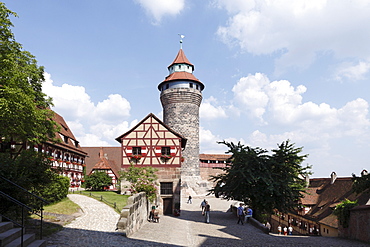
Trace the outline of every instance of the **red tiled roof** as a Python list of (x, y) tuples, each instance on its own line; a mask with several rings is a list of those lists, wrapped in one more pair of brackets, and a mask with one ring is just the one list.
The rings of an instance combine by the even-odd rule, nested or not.
[(213, 160), (224, 161), (230, 158), (231, 156), (232, 155), (224, 154), (199, 154), (199, 159), (202, 160)]
[[(55, 139), (56, 139), (60, 141), (59, 143), (51, 142), (46, 142), (50, 145), (54, 145), (55, 146), (73, 151), (83, 156), (86, 156), (87, 154), (88, 153), (84, 152), (79, 144), (76, 145), (76, 139), (72, 132), (65, 121), (64, 118), (55, 112), (53, 112), (54, 114), (52, 120), (59, 124), (60, 128), (59, 132), (55, 132)], [(69, 138), (67, 144), (64, 139), (61, 138), (60, 134)]]
[(192, 73), (184, 72), (186, 71), (182, 71), (180, 72), (175, 72), (167, 76), (165, 79), (162, 83), (165, 82), (179, 80), (188, 80), (195, 81), (202, 84)]
[[(86, 152), (89, 154), (88, 155), (85, 160), (86, 168), (86, 174), (90, 174), (93, 169), (104, 169), (108, 167), (108, 165), (111, 169), (116, 175), (118, 177), (118, 173), (120, 170), (121, 159), (122, 157), (121, 151), (121, 147), (104, 147), (103, 150), (104, 156), (105, 154), (107, 158), (101, 159), (100, 156), (101, 151), (101, 147), (85, 147), (81, 148)], [(103, 161), (106, 160), (106, 162)]]
[(185, 54), (182, 49), (180, 49), (176, 57), (172, 63), (167, 67), (169, 67), (175, 64), (184, 64), (182, 63), (188, 64), (194, 67), (195, 66), (191, 63), (189, 61), (185, 55)]
[(358, 195), (352, 192), (352, 177), (345, 177), (343, 178), (336, 178), (335, 182), (331, 184), (331, 178), (318, 178), (310, 179), (310, 183), (307, 189), (308, 194), (304, 194), (304, 198), (301, 199), (302, 204), (311, 207), (311, 209), (306, 216), (311, 217), (315, 219), (319, 222), (326, 225), (336, 228), (338, 227), (338, 222), (336, 217), (332, 213), (336, 205), (345, 199), (348, 199), (352, 201), (358, 200), (359, 205), (364, 205), (370, 197), (364, 194), (360, 194)]

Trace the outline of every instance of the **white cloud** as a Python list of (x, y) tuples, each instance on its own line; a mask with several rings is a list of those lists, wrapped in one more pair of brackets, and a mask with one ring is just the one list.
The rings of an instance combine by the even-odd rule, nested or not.
[(114, 119), (114, 115), (118, 120), (121, 116), (123, 118), (131, 116), (130, 115), (130, 113), (131, 107), (129, 102), (119, 94), (112, 94), (108, 96), (108, 99), (98, 103), (96, 107), (96, 115), (100, 117), (98, 118), (110, 119)]
[(218, 118), (227, 118), (227, 115), (225, 110), (222, 106), (218, 106), (218, 102), (216, 98), (212, 96), (209, 98), (204, 100), (201, 105), (200, 108), (200, 116), (201, 118), (206, 120), (210, 120)]
[[(312, 102), (307, 102), (303, 103), (303, 94), (307, 90), (305, 86), (301, 85), (294, 87), (286, 80), (274, 81), (270, 82), (266, 75), (258, 73), (240, 79), (233, 88), (235, 103), (235, 107), (239, 107), (242, 113), (244, 108), (255, 118), (271, 126), (277, 126), (291, 129), (283, 135), (288, 137), (292, 135), (299, 138), (303, 137), (311, 140), (319, 138), (335, 138), (346, 135), (359, 137), (365, 134), (370, 124), (368, 113), (369, 104), (363, 99), (357, 99), (347, 103), (341, 108), (337, 109), (332, 107), (328, 104), (324, 103), (317, 104)], [(256, 135), (255, 137), (261, 137), (260, 135)], [(267, 138), (262, 136), (264, 140)]]
[(145, 9), (146, 13), (154, 19), (154, 23), (152, 24), (159, 24), (164, 16), (166, 15), (170, 15), (174, 16), (179, 14), (183, 9), (185, 5), (185, 0), (155, 0), (157, 1), (149, 0), (135, 0)]
[(222, 141), (222, 138), (219, 136), (214, 135), (210, 130), (207, 130), (202, 127), (200, 127), (199, 133), (199, 137), (201, 145), (200, 146), (201, 148), (200, 153), (223, 153), (227, 150), (226, 149), (224, 146), (217, 143), (218, 142)]
[[(107, 99), (97, 103), (96, 105), (92, 102), (90, 97), (86, 92), (84, 87), (64, 84), (61, 87), (53, 85), (50, 74), (45, 73), (45, 81), (43, 84), (43, 92), (53, 98), (54, 105), (53, 110), (62, 116), (66, 120), (68, 125), (82, 146), (102, 146), (119, 145), (115, 142), (115, 138), (129, 130), (138, 121), (135, 120), (130, 123), (123, 121), (130, 116), (130, 111), (131, 107), (129, 102), (119, 94), (110, 94)], [(71, 119), (74, 121), (69, 121)]]
[(335, 74), (335, 79), (342, 81), (345, 78), (351, 80), (361, 80), (365, 79), (365, 75), (369, 72), (370, 68), (370, 63), (368, 62), (364, 62), (362, 61), (355, 65), (354, 65), (350, 63), (344, 63), (339, 66)]
[(263, 90), (264, 87), (269, 84), (269, 79), (264, 75), (260, 73), (256, 73), (255, 75), (250, 75), (246, 77), (241, 78), (237, 83), (232, 89), (232, 92), (234, 92), (234, 98), (236, 102), (242, 105), (241, 110), (246, 109), (252, 116), (257, 118), (263, 121), (263, 114), (265, 113), (265, 109), (269, 100), (267, 94)]
[(233, 46), (238, 46), (243, 50), (258, 55), (282, 54), (276, 61), (278, 74), (289, 67), (307, 68), (316, 58), (318, 53), (327, 52), (332, 53), (334, 58), (341, 59), (357, 57), (367, 60), (370, 56), (370, 29), (362, 23), (367, 23), (370, 10), (370, 4), (363, 0), (346, 1), (304, 0), (299, 1), (291, 0), (278, 1), (258, 0), (250, 1), (232, 0), (218, 0), (218, 7), (226, 9), (231, 16), (227, 24), (219, 27), (217, 33), (224, 42)]

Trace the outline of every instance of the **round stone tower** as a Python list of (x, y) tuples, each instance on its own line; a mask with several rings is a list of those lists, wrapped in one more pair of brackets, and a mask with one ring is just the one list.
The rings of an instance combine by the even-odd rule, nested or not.
[(169, 74), (157, 87), (161, 91), (160, 98), (163, 108), (163, 120), (165, 124), (186, 138), (187, 140), (186, 148), (183, 152), (184, 162), (182, 163), (181, 170), (182, 174), (181, 177), (183, 184), (190, 184), (186, 181), (192, 182), (190, 181), (200, 180), (199, 157), (199, 109), (202, 99), (202, 91), (204, 87), (203, 83), (196, 78), (193, 74), (194, 69), (194, 65), (188, 61), (182, 49), (180, 49), (174, 61), (168, 66)]

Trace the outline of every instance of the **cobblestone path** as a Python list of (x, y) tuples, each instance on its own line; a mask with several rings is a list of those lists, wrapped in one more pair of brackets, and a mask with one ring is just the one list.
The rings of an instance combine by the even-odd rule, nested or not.
[(147, 223), (137, 232), (133, 234), (129, 239), (115, 232), (115, 226), (118, 220), (119, 216), (114, 210), (105, 204), (85, 196), (70, 193), (69, 198), (73, 201), (81, 206), (84, 214), (69, 224), (61, 231), (52, 235), (48, 239), (48, 246), (51, 247), (77, 246), (81, 247), (150, 246), (189, 246), (193, 247), (204, 246), (288, 246), (295, 247), (318, 246), (322, 247), (331, 246), (335, 247), (346, 246), (357, 247), (370, 245), (362, 242), (352, 241), (337, 238), (319, 237), (297, 236), (280, 236), (272, 234), (268, 235), (248, 224), (242, 225), (236, 225), (237, 218), (230, 213), (226, 212), (229, 209), (231, 202), (226, 201), (210, 197), (207, 198), (211, 206), (210, 224), (204, 223), (204, 218), (201, 214), (200, 209), (200, 202), (205, 198), (193, 198), (193, 204), (187, 204), (185, 198), (183, 199), (181, 217), (161, 216), (159, 223)]

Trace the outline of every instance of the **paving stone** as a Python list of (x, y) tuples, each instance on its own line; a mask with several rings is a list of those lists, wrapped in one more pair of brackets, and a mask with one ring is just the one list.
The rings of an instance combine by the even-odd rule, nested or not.
[[(91, 198), (82, 195), (72, 194), (68, 197), (82, 207), (84, 214), (80, 217), (73, 221), (62, 230), (52, 235), (47, 239), (49, 247), (58, 247), (73, 246), (86, 247), (145, 246), (188, 246), (192, 247), (205, 246), (283, 246), (291, 247), (326, 246), (333, 246), (338, 247), (342, 246), (361, 247), (370, 245), (362, 242), (347, 240), (339, 238), (335, 238), (311, 236), (300, 236), (296, 235), (288, 236), (284, 236), (272, 234), (267, 235), (249, 224), (238, 225), (236, 217), (228, 211), (231, 204), (235, 202), (218, 199), (213, 197), (195, 197), (192, 204), (186, 204), (187, 198), (182, 198), (181, 213), (180, 217), (165, 216), (161, 216), (159, 223), (147, 223), (137, 232), (133, 234), (129, 239), (115, 231), (115, 226), (118, 220), (119, 216), (112, 208), (103, 203)], [(201, 215), (200, 203), (205, 198), (211, 204), (210, 223), (208, 224), (204, 222), (204, 216)]]

